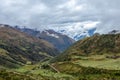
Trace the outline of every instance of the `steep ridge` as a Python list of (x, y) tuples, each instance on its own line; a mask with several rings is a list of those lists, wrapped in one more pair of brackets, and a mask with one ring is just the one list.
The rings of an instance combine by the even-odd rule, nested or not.
[(46, 58), (46, 57), (50, 57), (55, 56), (58, 54), (59, 54), (59, 52), (53, 45), (46, 41), (45, 40), (36, 38), (29, 35), (13, 28), (8, 25), (0, 25), (0, 65), (2, 65), (8, 67), (15, 67), (22, 64), (27, 64), (25, 63), (29, 64), (34, 63)]

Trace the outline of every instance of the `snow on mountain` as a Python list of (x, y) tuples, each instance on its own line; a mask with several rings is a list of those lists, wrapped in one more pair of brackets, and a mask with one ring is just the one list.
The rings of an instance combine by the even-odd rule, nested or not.
[[(58, 33), (61, 33), (62, 35), (66, 35), (71, 38), (77, 41), (78, 40), (82, 39), (83, 38), (88, 37), (93, 35), (97, 28), (97, 25), (101, 22), (97, 21), (87, 21), (83, 22), (63, 22), (63, 24), (51, 24), (43, 28), (39, 27), (41, 28), (37, 28), (37, 30), (41, 33), (37, 34), (37, 32), (32, 34), (36, 35), (36, 33), (38, 37), (39, 35), (40, 34), (45, 31), (46, 31), (47, 35), (52, 37), (59, 38), (58, 34), (54, 33), (48, 33), (50, 32), (46, 30), (53, 30)], [(29, 33), (33, 33), (32, 32), (31, 30), (25, 30), (28, 31)]]
[(51, 29), (46, 29), (39, 31), (34, 29), (24, 28), (20, 28), (16, 26), (15, 25), (15, 29), (17, 29), (30, 35), (41, 39), (45, 40), (54, 45), (55, 49), (56, 47), (61, 53), (63, 51), (75, 42), (75, 40), (71, 38), (66, 35), (64, 35), (55, 31)]
[(56, 34), (50, 33), (46, 30), (43, 32), (46, 32), (47, 35), (55, 38), (59, 38), (60, 37)]
[(72, 34), (71, 34), (66, 30), (63, 31), (65, 32), (61, 31), (63, 32), (59, 31), (59, 32), (64, 34), (68, 34), (66, 35), (71, 36), (71, 38), (75, 39), (76, 41), (82, 39), (86, 37), (92, 36), (93, 35), (95, 30), (97, 29), (95, 28), (93, 28), (89, 30), (85, 30), (81, 31), (83, 30), (75, 32)]
[(86, 37), (92, 36), (94, 33), (96, 29), (96, 25), (100, 22), (94, 22), (89, 21), (85, 22), (81, 22), (70, 24), (65, 26), (61, 26), (58, 28), (59, 27), (55, 28), (51, 28), (54, 30), (60, 33), (67, 35), (73, 39), (76, 40), (76, 41)]

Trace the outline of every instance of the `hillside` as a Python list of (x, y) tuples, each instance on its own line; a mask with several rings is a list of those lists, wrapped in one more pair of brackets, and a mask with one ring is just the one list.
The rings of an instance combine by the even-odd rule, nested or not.
[(71, 75), (75, 77), (76, 78), (72, 80), (118, 80), (120, 79), (119, 75), (120, 77), (120, 34), (102, 34), (104, 35), (95, 34), (94, 36), (85, 38), (85, 39), (79, 41), (74, 44), (69, 48), (61, 54), (56, 57), (50, 61), (50, 65), (56, 70), (57, 70), (57, 72)]
[(113, 54), (118, 53), (120, 53), (120, 34), (109, 34), (107, 35), (96, 36), (95, 34), (95, 36), (84, 39), (80, 41), (79, 41), (72, 46), (71, 48), (76, 50), (77, 51), (81, 54), (98, 54), (111, 53), (115, 53)]
[(118, 55), (120, 52), (120, 34), (104, 34), (102, 35), (95, 35), (91, 37), (88, 37), (84, 39), (77, 42), (69, 48), (67, 50), (61, 54), (55, 59), (64, 60), (71, 60), (69, 59), (73, 56), (82, 56), (97, 55), (108, 54), (108, 55), (112, 54), (113, 55)]
[(49, 30), (39, 31), (27, 28), (20, 28), (16, 26), (15, 28), (22, 31), (23, 32), (24, 32), (30, 35), (34, 36), (38, 38), (43, 39), (51, 43), (52, 44), (61, 52), (68, 48), (70, 46), (76, 41), (66, 35), (64, 35), (61, 33), (56, 32), (53, 30)]
[(31, 36), (25, 33), (21, 32), (20, 31), (13, 28), (8, 25), (0, 25), (0, 65), (7, 67), (18, 67), (19, 65), (28, 64), (35, 63), (40, 61), (48, 57), (57, 56), (55, 55), (59, 54), (58, 50), (51, 44), (48, 42), (42, 39), (39, 39)]

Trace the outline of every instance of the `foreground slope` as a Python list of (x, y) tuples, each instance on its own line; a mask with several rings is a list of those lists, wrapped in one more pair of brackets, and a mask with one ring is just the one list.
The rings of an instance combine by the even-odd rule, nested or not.
[(0, 25), (0, 65), (2, 65), (8, 67), (16, 67), (17, 65), (29, 63), (29, 64), (32, 63), (37, 62), (47, 57), (49, 57), (57, 55), (59, 53), (53, 45), (46, 41), (41, 39), (35, 38), (26, 34), (7, 25)]
[(86, 38), (77, 42), (69, 48), (64, 52), (58, 56), (56, 58), (52, 59), (50, 64), (58, 71), (61, 73), (64, 73), (69, 74), (75, 77), (76, 79), (74, 80), (119, 80), (120, 78), (120, 34), (109, 34), (99, 35), (97, 34), (91, 37)]

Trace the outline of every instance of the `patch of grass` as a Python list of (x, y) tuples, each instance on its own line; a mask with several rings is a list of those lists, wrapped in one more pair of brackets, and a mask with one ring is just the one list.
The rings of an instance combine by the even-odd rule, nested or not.
[(6, 53), (9, 53), (4, 49), (0, 48), (0, 55), (2, 55), (6, 56)]
[(34, 67), (35, 69), (35, 65), (27, 65), (23, 66), (17, 69), (15, 69), (16, 71), (24, 73), (33, 69)]
[[(105, 80), (103, 79), (108, 80), (119, 80), (120, 78), (120, 70), (111, 70), (96, 68), (88, 67), (84, 67), (71, 62), (61, 62), (57, 63), (54, 63), (54, 67), (60, 71), (60, 72), (69, 74), (75, 77), (76, 79), (74, 80)], [(76, 71), (77, 70), (79, 71)]]
[[(48, 79), (51, 80), (62, 80), (60, 79), (67, 80), (74, 80), (74, 77), (71, 75), (63, 73), (59, 73), (52, 71), (48, 69), (44, 69), (40, 67), (43, 65), (45, 65), (49, 62), (45, 62), (43, 63), (39, 63), (35, 65), (26, 65), (15, 70), (15, 71), (25, 74), (31, 74), (36, 76), (40, 76), (38, 75), (42, 76), (43, 79), (48, 80)], [(13, 71), (13, 70), (12, 69), (12, 71)]]
[(71, 74), (72, 73), (78, 73), (81, 69), (81, 67), (79, 65), (71, 63), (72, 62), (61, 62), (52, 64), (57, 70), (58, 68), (58, 71)]
[(36, 79), (29, 75), (22, 74), (17, 72), (11, 71), (13, 72), (8, 71), (5, 69), (0, 69), (0, 80), (36, 80)]
[(44, 52), (39, 52), (40, 55), (43, 55), (47, 57), (53, 58), (53, 57)]
[(114, 59), (109, 59), (104, 57), (107, 55), (97, 55), (93, 56), (94, 55), (87, 57), (81, 57), (83, 58), (79, 57), (81, 59), (79, 59), (75, 61), (73, 61), (73, 62), (82, 66), (89, 67), (101, 68), (105, 69), (114, 70), (120, 70), (120, 58)]

